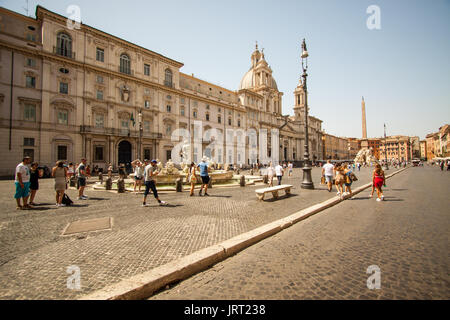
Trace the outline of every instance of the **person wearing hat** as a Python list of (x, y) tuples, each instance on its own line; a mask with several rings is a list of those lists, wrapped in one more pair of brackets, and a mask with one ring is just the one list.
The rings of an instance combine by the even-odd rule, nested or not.
[(200, 188), (199, 194), (201, 197), (203, 188), (204, 186), (205, 190), (205, 196), (209, 196), (208, 192), (207, 194), (208, 185), (210, 178), (208, 172), (208, 165), (206, 162), (206, 157), (203, 157), (202, 160), (203, 161), (196, 166), (200, 169), (200, 174), (202, 181), (201, 190)]
[(149, 193), (150, 189), (151, 189), (155, 198), (158, 202), (161, 206), (162, 205), (166, 204), (166, 202), (159, 199), (158, 195), (154, 178), (154, 176), (158, 175), (159, 173), (157, 166), (157, 162), (156, 160), (152, 160), (150, 164), (146, 166), (144, 171), (145, 183), (145, 190), (144, 195), (143, 202), (142, 206), (147, 206), (146, 201), (147, 196)]

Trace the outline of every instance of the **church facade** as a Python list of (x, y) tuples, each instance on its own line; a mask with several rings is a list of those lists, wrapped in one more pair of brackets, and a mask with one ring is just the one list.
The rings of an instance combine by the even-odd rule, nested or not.
[[(301, 80), (294, 91), (295, 99), (294, 116), (282, 115), (282, 96), (263, 53), (256, 47), (251, 56), (251, 67), (244, 75), (237, 91), (230, 90), (181, 72), (182, 63), (99, 30), (83, 24), (70, 29), (67, 18), (38, 6), (35, 20), (0, 7), (0, 145), (5, 152), (1, 161), (0, 176), (13, 174), (14, 168), (24, 155), (28, 155), (41, 165), (53, 166), (57, 160), (79, 162), (80, 157), (86, 157), (90, 165), (104, 168), (111, 162), (115, 168), (120, 163), (128, 163), (137, 158), (158, 159), (164, 162), (172, 158), (172, 152), (178, 143), (172, 137), (174, 130), (182, 128), (193, 134), (194, 127), (200, 123), (203, 133), (200, 150), (193, 148), (191, 160), (198, 162), (203, 155), (216, 157), (219, 163), (251, 163), (249, 139), (238, 141), (239, 136), (227, 136), (227, 130), (232, 129), (236, 132), (254, 131), (258, 136), (261, 129), (268, 129), (267, 152), (269, 159), (277, 153), (280, 161), (299, 161), (303, 160), (304, 136), (304, 92)], [(309, 116), (310, 160), (322, 159), (322, 120)], [(213, 155), (208, 147), (211, 143), (210, 129), (223, 135), (220, 143), (223, 147), (215, 150)], [(246, 141), (244, 155), (234, 152), (238, 144)], [(271, 130), (279, 130), (277, 142), (272, 147)]]

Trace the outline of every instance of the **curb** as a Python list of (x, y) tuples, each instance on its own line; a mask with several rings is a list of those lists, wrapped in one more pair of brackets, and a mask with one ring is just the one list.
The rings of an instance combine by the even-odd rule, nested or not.
[[(199, 272), (203, 271), (209, 267), (234, 255), (240, 251), (291, 226), (296, 223), (337, 204), (351, 196), (347, 195), (341, 199), (336, 196), (330, 199), (294, 213), (289, 216), (267, 224), (224, 241), (220, 243), (200, 250), (179, 259), (153, 269), (149, 271), (124, 280), (120, 282), (79, 298), (78, 300), (135, 300), (148, 298), (157, 291), (169, 284), (183, 280)], [(352, 196), (357, 194), (370, 187), (373, 183), (368, 183), (359, 187), (352, 192)], [(385, 177), (387, 179), (407, 169), (403, 168)]]

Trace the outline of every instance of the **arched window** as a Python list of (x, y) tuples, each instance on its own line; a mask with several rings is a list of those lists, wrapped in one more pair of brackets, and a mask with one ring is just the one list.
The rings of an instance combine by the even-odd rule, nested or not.
[(131, 74), (131, 64), (129, 56), (126, 54), (121, 54), (120, 59), (120, 72), (127, 74)]
[(67, 34), (63, 32), (59, 32), (57, 36), (57, 42), (56, 53), (63, 56), (72, 58), (72, 41), (71, 37)]
[(172, 87), (172, 71), (170, 69), (166, 69), (165, 72), (165, 78), (164, 85), (171, 87)]

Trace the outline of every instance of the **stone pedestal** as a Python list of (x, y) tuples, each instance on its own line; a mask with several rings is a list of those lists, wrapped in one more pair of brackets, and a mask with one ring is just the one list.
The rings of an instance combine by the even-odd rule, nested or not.
[(241, 175), (240, 180), (240, 185), (241, 187), (245, 187), (246, 184), (245, 179), (245, 175)]
[(111, 190), (112, 188), (112, 181), (111, 177), (108, 177), (106, 180), (105, 186), (106, 190)]
[(182, 182), (182, 178), (177, 178), (176, 181), (176, 192), (181, 192), (183, 191)]
[(125, 185), (124, 180), (122, 177), (118, 179), (117, 186), (117, 192), (120, 193), (125, 193)]

